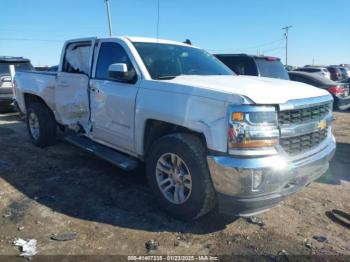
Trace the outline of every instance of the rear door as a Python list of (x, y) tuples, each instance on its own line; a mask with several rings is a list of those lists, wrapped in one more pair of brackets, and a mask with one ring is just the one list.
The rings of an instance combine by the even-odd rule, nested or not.
[[(91, 138), (96, 141), (103, 143), (109, 146), (128, 153), (134, 152), (134, 133), (135, 101), (139, 89), (140, 75), (137, 65), (127, 46), (123, 41), (116, 39), (102, 40), (97, 49), (98, 55), (97, 59), (95, 63), (94, 76), (91, 82), (91, 113), (92, 129)], [(119, 82), (110, 78), (108, 74), (108, 67), (115, 63), (123, 63), (127, 64), (128, 70), (135, 70), (137, 77), (133, 83)]]
[(87, 132), (90, 128), (89, 121), (89, 79), (91, 72), (93, 54), (96, 38), (87, 38), (76, 41), (67, 42), (63, 50), (59, 71), (57, 77), (55, 92), (56, 111), (58, 112), (59, 122), (66, 125), (73, 125), (77, 124), (83, 127)]

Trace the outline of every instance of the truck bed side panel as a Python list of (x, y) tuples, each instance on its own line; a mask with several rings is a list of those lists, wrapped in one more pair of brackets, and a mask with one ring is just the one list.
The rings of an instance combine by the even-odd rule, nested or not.
[(30, 94), (38, 96), (43, 99), (49, 108), (54, 112), (56, 117), (55, 95), (54, 92), (56, 82), (56, 78), (57, 74), (54, 72), (30, 72), (18, 71), (15, 76), (16, 86), (16, 93), (15, 97), (20, 109), (24, 113), (26, 113), (26, 107), (24, 99), (24, 94)]

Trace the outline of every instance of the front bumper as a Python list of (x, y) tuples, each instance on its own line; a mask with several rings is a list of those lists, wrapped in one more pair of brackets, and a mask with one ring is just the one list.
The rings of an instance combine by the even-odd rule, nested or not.
[[(225, 156), (208, 156), (208, 163), (213, 184), (218, 196), (219, 210), (222, 212), (242, 216), (249, 216), (267, 210), (281, 201), (286, 197), (299, 191), (313, 181), (317, 179), (326, 172), (329, 166), (329, 162), (334, 155), (336, 146), (335, 138), (332, 135), (328, 144), (320, 151), (308, 157), (292, 161), (279, 155), (256, 158), (236, 158)], [(254, 172), (261, 174), (261, 182), (259, 186), (255, 188), (253, 183)]]

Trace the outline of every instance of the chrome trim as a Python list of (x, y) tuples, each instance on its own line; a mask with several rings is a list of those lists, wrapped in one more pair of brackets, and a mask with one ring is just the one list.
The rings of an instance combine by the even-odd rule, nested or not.
[(279, 152), (273, 147), (265, 147), (267, 148), (257, 149), (230, 149), (229, 152), (230, 155), (250, 156), (265, 156), (270, 155), (268, 156), (275, 155)]
[(278, 152), (282, 155), (289, 161), (294, 161), (292, 162), (299, 161), (302, 159), (304, 159), (316, 154), (321, 151), (325, 148), (331, 143), (335, 143), (335, 139), (332, 133), (332, 128), (330, 125), (328, 128), (328, 134), (327, 138), (316, 147), (305, 152), (294, 156), (291, 156), (286, 153), (281, 146), (278, 145), (276, 148)]
[[(334, 156), (336, 145), (333, 135), (332, 139), (328, 142), (326, 147), (309, 157), (292, 161), (280, 155), (254, 158), (237, 158), (226, 156), (208, 156), (207, 159), (210, 172), (214, 187), (217, 192), (230, 196), (239, 197), (254, 197), (277, 194), (285, 189), (289, 184), (293, 184), (294, 180), (302, 180), (301, 187), (313, 181), (323, 174), (328, 168), (330, 159)], [(254, 170), (264, 171), (263, 182), (256, 192), (251, 190), (252, 183), (251, 174)]]
[(325, 96), (321, 96), (319, 97), (302, 99), (290, 100), (283, 104), (279, 104), (279, 110), (282, 111), (298, 109), (311, 107), (314, 106), (321, 105), (327, 103), (333, 102), (333, 98), (331, 95), (327, 95)]
[(281, 138), (286, 138), (298, 136), (308, 134), (319, 130), (320, 121), (325, 120), (328, 126), (332, 125), (331, 124), (333, 119), (333, 114), (329, 113), (322, 119), (310, 122), (303, 123), (299, 124), (289, 125), (280, 126)]

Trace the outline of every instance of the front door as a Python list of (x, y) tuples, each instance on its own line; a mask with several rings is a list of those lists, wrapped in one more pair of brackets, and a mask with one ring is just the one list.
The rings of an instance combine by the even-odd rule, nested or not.
[(135, 102), (138, 90), (139, 82), (136, 78), (134, 83), (130, 83), (120, 82), (110, 79), (108, 75), (108, 68), (111, 64), (118, 63), (123, 63), (127, 64), (129, 70), (135, 70), (134, 66), (130, 60), (128, 55), (121, 43), (117, 42), (119, 40), (106, 40), (100, 44), (99, 48), (98, 57), (96, 64), (95, 77), (91, 82), (90, 96), (91, 98), (91, 113), (92, 129), (91, 138), (98, 141), (128, 153), (134, 152), (134, 128), (135, 106)]

